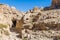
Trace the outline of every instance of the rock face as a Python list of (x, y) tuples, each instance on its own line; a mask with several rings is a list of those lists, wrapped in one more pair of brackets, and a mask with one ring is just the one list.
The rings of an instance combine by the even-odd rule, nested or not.
[[(59, 19), (60, 19), (60, 13), (59, 12), (60, 12), (60, 9), (57, 9), (57, 10), (41, 11), (41, 10), (38, 10), (38, 11), (32, 10), (33, 12), (32, 14), (31, 12), (29, 13), (29, 12), (25, 14), (24, 19), (23, 19), (25, 24), (24, 24), (24, 27), (28, 27), (32, 29), (36, 27), (36, 28), (40, 28), (40, 29), (46, 29), (46, 30), (49, 30), (49, 29), (55, 29), (55, 30), (59, 30), (59, 29), (55, 29), (55, 28), (59, 28), (60, 25), (59, 24), (60, 24), (60, 20)], [(28, 17), (27, 17), (28, 16)], [(47, 25), (48, 24), (48, 25)], [(31, 27), (32, 27), (32, 28)]]
[(60, 8), (60, 0), (52, 0), (52, 6), (51, 4), (52, 8)]
[[(55, 40), (55, 37), (57, 40), (59, 40), (59, 37), (60, 37), (59, 33), (60, 34), (60, 9), (55, 9), (55, 10), (47, 10), (47, 11), (44, 11), (44, 10), (42, 11), (42, 9), (36, 8), (36, 9), (34, 8), (34, 9), (33, 8), (31, 12), (28, 12), (25, 15), (23, 20), (24, 20), (24, 24), (23, 25), (24, 26), (24, 30), (22, 30), (22, 37), (23, 37), (23, 39), (27, 39), (27, 40)], [(39, 31), (40, 33), (36, 32)], [(44, 34), (46, 33), (47, 35)], [(42, 33), (44, 31), (44, 33)], [(41, 35), (43, 36), (41, 37)], [(35, 33), (33, 34), (33, 33)], [(40, 34), (38, 35), (38, 34)], [(40, 35), (40, 37), (39, 36)], [(51, 36), (49, 37), (49, 36)], [(28, 17), (27, 16), (28, 16)], [(34, 31), (35, 31), (35, 32)], [(48, 33), (47, 33), (48, 32)], [(51, 32), (51, 33), (50, 32)], [(56, 33), (57, 32), (57, 33)], [(37, 33), (38, 33), (38, 34)], [(41, 33), (41, 34), (40, 33)], [(43, 35), (42, 34), (43, 34)], [(45, 35), (45, 36), (44, 35)], [(37, 37), (38, 37), (38, 38)], [(48, 38), (47, 38), (48, 37)]]
[[(22, 40), (20, 39), (25, 40), (25, 39), (28, 40), (56, 40), (54, 39), (59, 40), (60, 36), (60, 8), (59, 10), (60, 6), (60, 1), (59, 0), (57, 1), (58, 0), (53, 0), (52, 3), (53, 4), (49, 7), (45, 8), (42, 7), (42, 8), (35, 7), (32, 9), (24, 13), (17, 10), (16, 9), (15, 7), (10, 7), (9, 5), (1, 4), (0, 5), (0, 40)], [(48, 9), (46, 10), (43, 9)], [(55, 10), (55, 8), (56, 8), (56, 9)], [(50, 9), (51, 9), (51, 10), (50, 11)]]
[(51, 10), (56, 9), (60, 9), (60, 0), (52, 0), (51, 6), (43, 8), (45, 9), (43, 10)]
[[(15, 21), (13, 20), (19, 21), (17, 20), (21, 20), (22, 16), (23, 16), (22, 12), (21, 12), (15, 9), (17, 8), (13, 7), (10, 7), (9, 5), (1, 4), (0, 5), (0, 35), (1, 33), (0, 37), (1, 35), (0, 40), (19, 40), (21, 39), (16, 37), (17, 35), (15, 32), (11, 32), (10, 28), (12, 28), (12, 27), (16, 28), (15, 31), (17, 28), (18, 27), (14, 26), (13, 25), (18, 25), (18, 22), (17, 23), (17, 24), (13, 22)], [(20, 24), (19, 23), (19, 25), (20, 25)], [(18, 35), (19, 35), (19, 34), (18, 33)], [(21, 34), (21, 36), (22, 36), (22, 35)]]

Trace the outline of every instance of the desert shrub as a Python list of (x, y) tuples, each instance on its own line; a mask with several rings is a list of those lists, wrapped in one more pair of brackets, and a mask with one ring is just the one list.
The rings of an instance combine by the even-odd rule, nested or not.
[(27, 40), (27, 38), (23, 38), (22, 40)]
[(0, 25), (0, 29), (7, 28), (7, 25), (1, 24)]

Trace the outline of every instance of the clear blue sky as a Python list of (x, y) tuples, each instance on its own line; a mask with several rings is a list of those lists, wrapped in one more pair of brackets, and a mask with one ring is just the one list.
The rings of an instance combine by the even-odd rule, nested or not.
[(43, 7), (50, 6), (51, 5), (51, 1), (53, 0), (0, 0), (0, 3), (7, 4), (11, 6), (15, 6), (16, 8), (17, 9), (22, 11), (26, 11), (33, 8), (35, 6), (39, 7)]

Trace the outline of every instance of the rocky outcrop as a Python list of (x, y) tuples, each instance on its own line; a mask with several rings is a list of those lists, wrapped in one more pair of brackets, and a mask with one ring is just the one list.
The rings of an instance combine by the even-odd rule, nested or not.
[[(0, 33), (1, 35), (0, 35), (1, 37), (0, 40), (20, 40), (20, 38), (17, 37), (16, 38), (17, 34), (15, 32), (11, 32), (10, 28), (12, 28), (13, 25), (14, 25), (14, 22), (13, 21), (15, 20), (18, 21), (18, 20), (21, 20), (22, 17), (24, 15), (22, 14), (23, 13), (17, 10), (17, 11), (15, 7), (10, 7), (9, 5), (5, 5), (5, 4), (0, 4)], [(19, 24), (20, 25), (20, 23), (17, 22), (17, 23), (16, 22), (14, 27), (16, 28), (15, 30), (17, 30), (18, 27), (16, 27)], [(18, 34), (18, 35), (20, 35)], [(15, 35), (13, 36), (13, 35)], [(21, 35), (22, 36), (22, 35)], [(13, 38), (12, 38), (13, 37)]]
[[(41, 11), (40, 9), (39, 12), (37, 11), (32, 13), (28, 13), (24, 16), (24, 23), (26, 23), (24, 24), (26, 28), (28, 26), (29, 27), (31, 28), (32, 27), (32, 28), (35, 28), (36, 27), (36, 28), (39, 28), (40, 27), (41, 29), (52, 29), (52, 28), (58, 28), (60, 23), (59, 22), (60, 22), (59, 18), (60, 18), (60, 15), (59, 12), (60, 10), (58, 9), (57, 10)], [(27, 17), (27, 15), (29, 16)], [(49, 24), (47, 25), (47, 24)], [(26, 25), (25, 25), (26, 24)], [(26, 25), (27, 25), (27, 26)], [(28, 25), (29, 25), (29, 26)], [(31, 26), (31, 27), (30, 27)], [(36, 26), (37, 26), (37, 27)], [(42, 27), (42, 28), (41, 28)]]
[[(3, 40), (20, 40), (21, 37), (23, 39), (21, 40), (26, 40), (24, 39), (29, 40), (55, 40), (55, 38), (58, 40), (60, 37), (60, 8), (59, 10), (60, 5), (58, 4), (60, 4), (57, 0), (53, 0), (52, 3), (53, 4), (49, 7), (43, 8), (42, 6), (41, 8), (35, 7), (33, 9), (29, 10), (26, 12), (25, 13), (23, 12), (18, 11), (15, 7), (10, 7), (9, 5), (1, 4), (0, 5), (0, 37), (1, 35), (0, 39)], [(56, 9), (54, 8), (57, 7)], [(45, 10), (46, 9), (48, 10)], [(50, 11), (50, 9), (51, 9), (51, 10)]]
[(52, 6), (51, 4), (52, 8), (60, 8), (60, 0), (52, 0)]
[[(60, 34), (60, 9), (47, 10), (47, 11), (44, 11), (43, 9), (36, 8), (36, 9), (35, 8), (32, 11), (30, 10), (31, 12), (28, 12), (25, 15), (23, 19), (24, 20), (24, 24), (23, 24), (24, 30), (22, 30), (22, 37), (23, 37), (23, 39), (27, 39), (27, 40), (30, 39), (30, 40), (35, 40), (36, 39), (36, 40), (54, 40), (55, 39), (55, 36), (57, 40), (59, 40), (59, 37), (60, 37), (59, 33)], [(41, 39), (41, 37), (40, 38), (38, 38), (36, 36), (39, 36), (39, 35), (37, 35), (38, 32), (37, 31), (39, 31), (40, 32), (39, 34), (41, 33), (41, 34), (43, 34)], [(45, 31), (44, 34), (40, 32), (40, 31)], [(47, 35), (45, 35), (45, 33), (47, 33)], [(51, 32), (50, 34), (49, 32)], [(32, 35), (34, 36), (32, 37)], [(43, 35), (45, 35), (44, 37)], [(34, 31), (34, 34), (33, 34)], [(49, 35), (49, 36), (46, 36)], [(48, 31), (46, 32), (46, 31)], [(56, 33), (56, 32), (58, 32)], [(49, 37), (49, 36), (51, 36)], [(51, 30), (51, 31), (50, 30)], [(48, 32), (48, 33), (47, 33)], [(51, 34), (52, 34), (52, 35)], [(47, 37), (48, 37), (48, 38)], [(42, 39), (43, 38), (43, 39)]]
[(56, 9), (60, 9), (60, 0), (52, 0), (52, 2), (50, 6), (49, 7), (45, 7), (44, 10), (51, 10)]

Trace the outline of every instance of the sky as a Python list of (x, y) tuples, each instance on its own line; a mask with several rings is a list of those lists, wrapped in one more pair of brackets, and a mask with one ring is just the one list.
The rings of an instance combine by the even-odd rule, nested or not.
[(51, 5), (52, 0), (0, 0), (0, 3), (4, 4), (8, 4), (9, 6), (13, 6), (18, 10), (23, 11), (27, 11), (34, 8), (36, 6), (40, 8), (41, 7), (47, 7)]

